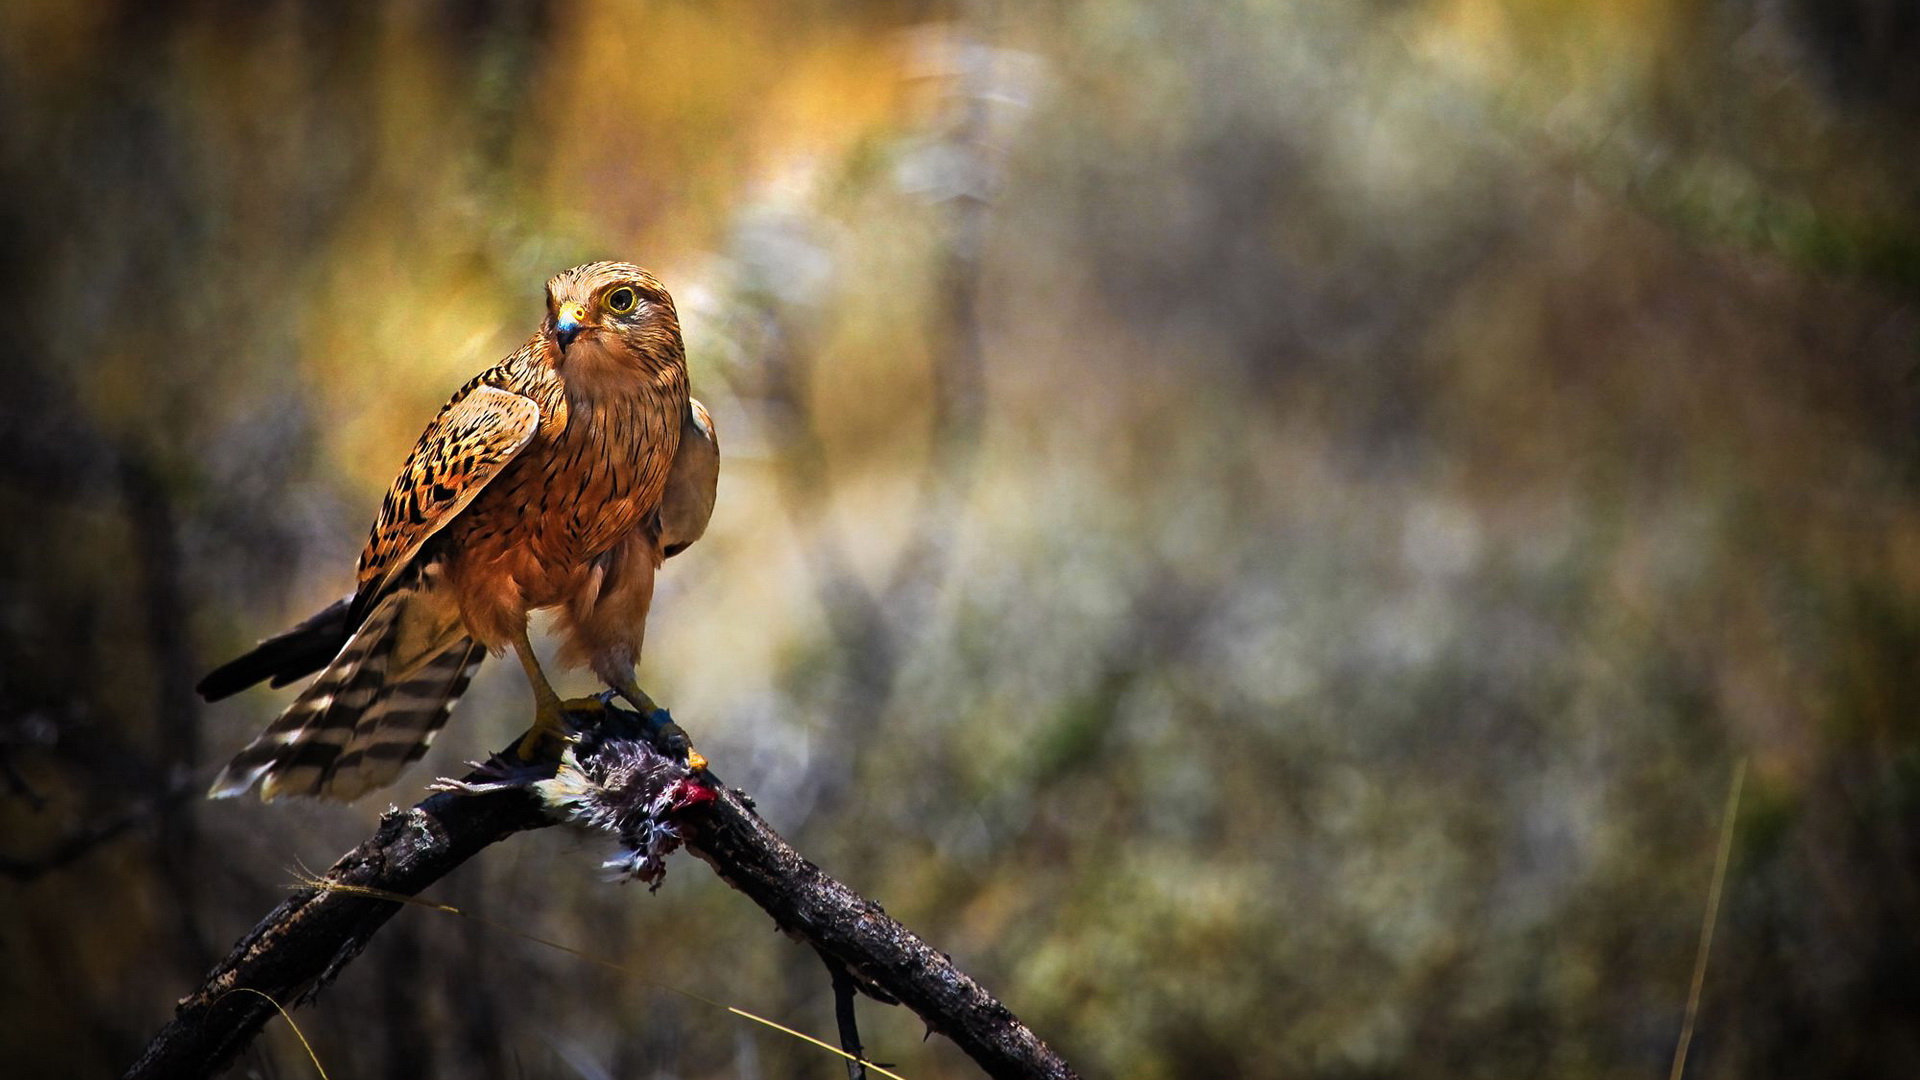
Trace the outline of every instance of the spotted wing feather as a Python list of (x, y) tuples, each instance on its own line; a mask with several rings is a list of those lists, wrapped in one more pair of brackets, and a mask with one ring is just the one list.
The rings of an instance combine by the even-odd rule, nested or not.
[(540, 428), (541, 410), (534, 400), (495, 386), (481, 385), (452, 401), (426, 429), (387, 495), (358, 565), (359, 603), (370, 604), (419, 551), (423, 544), (465, 508), (531, 441)]

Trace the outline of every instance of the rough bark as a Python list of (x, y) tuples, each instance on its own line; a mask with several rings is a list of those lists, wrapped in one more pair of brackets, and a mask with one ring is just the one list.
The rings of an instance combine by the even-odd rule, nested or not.
[(688, 816), (686, 846), (729, 884), (767, 911), (782, 929), (842, 963), (858, 980), (911, 1008), (933, 1030), (951, 1039), (992, 1077), (1066, 1079), (1077, 1074), (1010, 1011), (942, 954), (870, 901), (828, 875), (798, 853), (733, 791), (722, 789), (719, 798)]
[[(563, 775), (528, 787), (503, 785), (496, 778), (472, 777), (469, 792), (436, 794), (410, 809), (386, 814), (373, 836), (337, 861), (323, 881), (411, 897), (495, 841), (561, 820), (590, 821), (626, 837), (645, 835), (645, 806), (726, 882), (762, 907), (784, 931), (840, 963), (870, 997), (907, 1004), (933, 1030), (950, 1038), (991, 1076), (1059, 1080), (1076, 1074), (1036, 1036), (948, 957), (794, 851), (753, 809), (750, 800), (704, 772), (696, 776), (639, 740), (602, 732), (586, 737), (560, 768)], [(211, 1076), (227, 1066), (275, 1012), (262, 993), (289, 1008), (307, 1000), (338, 975), (400, 906), (399, 902), (325, 888), (297, 890), (248, 933), (187, 998), (126, 1075), (128, 1080)], [(643, 724), (638, 716), (611, 709), (607, 720)], [(639, 877), (644, 859), (634, 858), (631, 871)]]
[[(291, 1010), (336, 977), (399, 908), (401, 903), (317, 887), (295, 891), (243, 937), (192, 993), (181, 1000), (174, 1018), (160, 1031), (125, 1077), (152, 1080), (211, 1076), (221, 1071), (248, 1045), (276, 1009), (262, 994)], [(551, 824), (538, 801), (523, 790), (470, 796), (436, 795), (410, 809), (386, 814), (373, 836), (340, 859), (323, 877), (329, 884), (358, 886), (413, 896), (486, 847), (514, 833)]]

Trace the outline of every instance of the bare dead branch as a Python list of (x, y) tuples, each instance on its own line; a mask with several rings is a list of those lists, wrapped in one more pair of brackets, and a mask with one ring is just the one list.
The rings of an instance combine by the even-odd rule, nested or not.
[(704, 772), (695, 774), (647, 742), (648, 722), (626, 710), (608, 709), (547, 775), (507, 782), (483, 773), (467, 777), (461, 793), (436, 793), (409, 810), (387, 813), (374, 835), (339, 860), (322, 878), (322, 887), (297, 890), (248, 933), (187, 998), (126, 1075), (128, 1080), (209, 1076), (221, 1070), (248, 1044), (275, 1010), (263, 994), (289, 1007), (309, 1000), (343, 970), (401, 905), (399, 901), (345, 891), (341, 887), (412, 896), (499, 839), (565, 820), (617, 834), (630, 850), (608, 864), (634, 876), (657, 881), (660, 857), (679, 841), (771, 916), (779, 927), (845, 971), (848, 982), (880, 1001), (905, 1003), (934, 1031), (948, 1036), (992, 1077), (1065, 1079), (1075, 1075), (1067, 1064), (978, 983), (900, 923), (799, 855), (752, 809), (751, 800)]
[[(127, 1078), (185, 1078), (215, 1075), (249, 1044), (275, 1009), (261, 993), (289, 1008), (308, 1000), (342, 970), (401, 905), (394, 901), (311, 887), (294, 892), (236, 944), (195, 990), (181, 1000), (175, 1015), (126, 1074)], [(337, 861), (322, 879), (329, 885), (356, 886), (409, 896), (419, 892), (484, 848), (512, 834), (551, 823), (537, 801), (523, 790), (472, 796), (436, 795), (407, 810), (386, 814), (373, 836)], [(233, 993), (243, 987), (260, 993)]]

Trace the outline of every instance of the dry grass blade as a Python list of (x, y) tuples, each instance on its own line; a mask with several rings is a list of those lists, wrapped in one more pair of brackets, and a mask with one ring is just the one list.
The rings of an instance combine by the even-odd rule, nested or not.
[(322, 1080), (329, 1080), (328, 1074), (310, 1043), (290, 1014), (274, 997), (251, 987), (237, 987), (228, 993), (251, 993), (264, 999), (278, 1011), (293, 1032), (314, 1065)]
[(1737, 764), (1724, 811), (1715, 866), (1705, 913), (1682, 1026), (1668, 1080), (1681, 1080), (1689, 1048), (1695, 1028), (1711, 943), (1716, 923), (1748, 759), (1743, 757)]

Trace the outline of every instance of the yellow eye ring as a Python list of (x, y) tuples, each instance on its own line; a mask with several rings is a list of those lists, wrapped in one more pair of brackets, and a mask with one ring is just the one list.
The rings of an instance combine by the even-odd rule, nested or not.
[(636, 309), (638, 302), (635, 291), (627, 287), (621, 287), (610, 292), (606, 298), (606, 305), (611, 312), (622, 315), (630, 313)]

